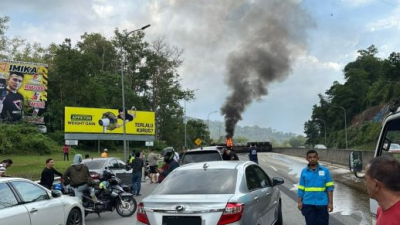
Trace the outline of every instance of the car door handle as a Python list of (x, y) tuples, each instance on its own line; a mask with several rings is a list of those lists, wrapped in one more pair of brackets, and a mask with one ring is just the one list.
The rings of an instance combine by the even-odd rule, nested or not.
[(257, 196), (253, 198), (255, 199), (253, 200), (258, 201), (259, 197), (260, 196)]
[(34, 208), (33, 207), (30, 211), (30, 213), (34, 213), (38, 212), (38, 209)]

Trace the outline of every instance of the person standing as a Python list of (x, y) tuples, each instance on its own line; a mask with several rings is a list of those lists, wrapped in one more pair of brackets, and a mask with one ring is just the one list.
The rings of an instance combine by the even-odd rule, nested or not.
[(298, 189), (298, 207), (305, 219), (307, 225), (329, 225), (329, 212), (333, 212), (333, 195), (334, 185), (329, 170), (325, 167), (321, 166), (318, 162), (319, 159), (318, 154), (315, 150), (309, 150), (306, 155), (306, 159), (309, 163), (307, 167), (302, 170), (299, 180)]
[(0, 177), (9, 177), (6, 175), (6, 171), (9, 166), (10, 168), (13, 163), (14, 162), (10, 159), (6, 159), (1, 162), (3, 163), (0, 163)]
[(377, 201), (379, 206), (377, 212), (377, 218), (376, 225), (384, 225), (388, 224), (393, 225), (400, 225), (400, 172), (400, 162), (394, 158), (386, 156), (382, 156), (371, 159), (365, 169), (365, 183), (369, 197)]
[(187, 147), (184, 147), (182, 151), (179, 155), (180, 163), (181, 163), (185, 154), (187, 153), (188, 149)]
[(223, 154), (222, 156), (223, 160), (239, 160), (239, 159), (236, 153), (235, 153), (229, 148), (224, 148), (223, 150)]
[(53, 184), (54, 180), (54, 176), (55, 174), (61, 177), (62, 179), (62, 173), (58, 172), (55, 168), (54, 170), (54, 161), (52, 158), (48, 158), (46, 161), (46, 166), (43, 170), (41, 174), (40, 184), (50, 190), (52, 189)]
[(142, 158), (140, 156), (140, 152), (136, 152), (135, 157), (131, 165), (132, 171), (132, 191), (133, 195), (140, 196), (141, 184), (142, 168), (144, 167), (144, 163)]
[(142, 173), (141, 182), (145, 182), (146, 177), (145, 173), (146, 165), (145, 160), (146, 162), (145, 152), (143, 149), (140, 154), (140, 158), (143, 160), (144, 164), (144, 166), (142, 168)]
[(95, 197), (95, 192), (94, 188), (88, 186), (89, 180), (91, 179), (90, 176), (88, 167), (84, 164), (80, 163), (82, 162), (82, 155), (77, 153), (74, 157), (73, 163), (74, 164), (67, 168), (67, 169), (64, 173), (63, 177), (74, 189), (75, 196), (81, 199), (82, 200), (83, 193), (85, 190), (89, 190), (92, 198), (93, 202), (98, 203), (98, 200), (96, 196)]
[(157, 170), (156, 170), (158, 166), (157, 163), (160, 158), (155, 154), (154, 149), (151, 149), (151, 151), (148, 156), (149, 168), (150, 166), (149, 171), (150, 183), (157, 183)]
[(65, 160), (69, 161), (69, 146), (68, 145), (64, 145), (63, 149), (64, 157), (64, 161), (67, 161)]
[(101, 153), (101, 158), (108, 158), (109, 157), (108, 153), (108, 149), (106, 147), (103, 151), (102, 155)]
[(255, 143), (251, 143), (251, 147), (249, 149), (249, 160), (254, 162), (258, 164), (258, 150), (255, 145)]

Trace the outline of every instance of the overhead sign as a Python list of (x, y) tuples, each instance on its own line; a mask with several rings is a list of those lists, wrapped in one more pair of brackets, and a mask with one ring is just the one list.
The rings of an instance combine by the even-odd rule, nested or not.
[(65, 140), (65, 145), (78, 145), (78, 140)]
[(13, 122), (22, 120), (22, 119), (35, 124), (44, 124), (44, 114), (46, 109), (48, 77), (48, 65), (45, 64), (4, 60), (0, 60), (0, 99), (4, 101), (0, 101), (0, 119)]
[[(112, 109), (91, 108), (75, 107), (65, 107), (65, 133), (100, 133), (123, 134), (123, 119), (122, 121), (123, 114), (122, 110)], [(155, 113), (148, 111), (139, 111), (127, 110), (126, 118), (126, 134), (155, 135)]]
[(145, 146), (154, 146), (154, 142), (150, 142), (146, 141)]

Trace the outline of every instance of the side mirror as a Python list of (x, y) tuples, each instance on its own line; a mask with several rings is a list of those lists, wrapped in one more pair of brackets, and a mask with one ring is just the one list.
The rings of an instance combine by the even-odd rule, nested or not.
[(284, 180), (283, 179), (278, 177), (275, 177), (271, 180), (273, 180), (273, 185), (272, 183), (273, 186), (280, 185), (284, 183)]
[(52, 197), (57, 198), (62, 196), (62, 192), (58, 190), (52, 190), (51, 193)]
[(354, 151), (349, 154), (349, 168), (351, 172), (354, 172), (355, 176), (359, 178), (360, 178), (364, 177), (357, 174), (360, 172), (362, 172), (363, 168), (362, 153), (359, 151)]
[(391, 140), (387, 138), (384, 139), (384, 145), (383, 143), (382, 150), (385, 151), (389, 151), (390, 150)]

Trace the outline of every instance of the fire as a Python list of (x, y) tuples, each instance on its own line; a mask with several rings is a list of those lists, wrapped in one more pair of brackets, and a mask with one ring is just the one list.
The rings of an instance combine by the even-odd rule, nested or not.
[(233, 141), (232, 137), (228, 136), (226, 138), (226, 144), (228, 148), (233, 148)]

